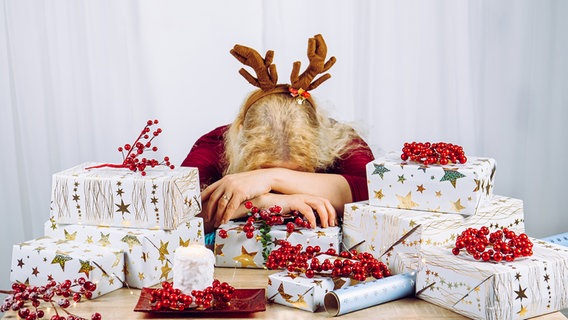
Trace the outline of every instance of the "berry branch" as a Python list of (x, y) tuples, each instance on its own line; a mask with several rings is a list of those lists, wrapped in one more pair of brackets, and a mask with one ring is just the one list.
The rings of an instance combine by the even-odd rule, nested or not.
[(153, 310), (183, 310), (193, 308), (197, 308), (197, 310), (205, 310), (213, 308), (220, 309), (229, 306), (235, 290), (235, 288), (225, 282), (221, 282), (215, 278), (212, 285), (202, 290), (193, 290), (190, 294), (182, 293), (180, 289), (174, 288), (172, 282), (163, 281), (160, 288), (151, 290), (151, 296), (150, 300)]
[[(8, 294), (0, 308), (0, 312), (13, 311), (17, 312), (19, 317), (26, 320), (31, 320), (42, 319), (45, 315), (45, 311), (40, 308), (42, 302), (50, 303), (55, 313), (49, 320), (87, 320), (87, 319), (73, 314), (66, 310), (71, 304), (70, 298), (75, 302), (80, 302), (83, 298), (88, 299), (92, 298), (92, 294), (96, 289), (96, 284), (81, 277), (72, 281), (66, 280), (60, 283), (53, 281), (49, 281), (46, 285), (40, 286), (31, 286), (20, 283), (13, 283), (11, 291), (0, 290), (0, 293)], [(102, 318), (98, 312), (91, 315), (91, 320), (101, 320)], [(68, 317), (61, 316), (58, 311), (64, 312)], [(62, 298), (54, 300), (57, 296)], [(77, 290), (73, 288), (81, 287)], [(31, 308), (28, 304), (29, 301)]]
[(484, 226), (479, 229), (473, 228), (466, 228), (456, 239), (455, 246), (452, 250), (453, 255), (459, 255), (461, 250), (464, 250), (476, 260), (501, 262), (503, 260), (511, 262), (517, 258), (531, 256), (532, 252), (533, 244), (525, 233), (517, 234), (513, 231), (503, 228), (490, 233), (489, 227)]
[(467, 157), (466, 157), (462, 147), (454, 144), (441, 142), (432, 144), (429, 142), (421, 143), (413, 142), (411, 143), (404, 143), (404, 147), (402, 149), (401, 159), (405, 161), (410, 159), (412, 161), (424, 163), (424, 165), (435, 164), (447, 165), (449, 163), (457, 164), (458, 162), (462, 164), (467, 163)]
[[(143, 176), (147, 175), (145, 171), (148, 166), (153, 168), (159, 165), (163, 165), (173, 169), (176, 167), (170, 163), (169, 157), (165, 156), (162, 162), (157, 161), (156, 159), (138, 158), (141, 155), (146, 151), (156, 152), (159, 147), (151, 145), (153, 140), (162, 133), (162, 129), (158, 128), (152, 132), (150, 128), (152, 126), (158, 124), (158, 120), (148, 120), (145, 126), (133, 144), (126, 144), (123, 146), (118, 148), (118, 151), (122, 153), (123, 157), (123, 163), (117, 164), (107, 163), (93, 166), (86, 168), (87, 170), (92, 169), (105, 167), (116, 168), (126, 168), (134, 172), (139, 171)], [(126, 151), (126, 155), (123, 153)]]

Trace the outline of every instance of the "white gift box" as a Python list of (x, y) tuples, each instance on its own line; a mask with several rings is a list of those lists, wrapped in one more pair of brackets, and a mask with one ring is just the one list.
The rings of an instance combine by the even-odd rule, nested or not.
[(52, 180), (51, 215), (57, 223), (68, 224), (81, 224), (156, 229), (174, 229), (179, 225), (189, 220), (201, 211), (200, 191), (198, 169), (190, 167), (180, 167), (173, 169), (163, 166), (147, 169), (145, 176), (124, 168), (96, 168), (87, 170), (88, 167), (99, 165), (99, 163), (84, 163), (54, 174)]
[(290, 273), (286, 271), (282, 271), (270, 275), (268, 278), (267, 297), (269, 301), (288, 306), (308, 311), (314, 312), (323, 306), (324, 297), (327, 292), (344, 287), (351, 285), (351, 278), (334, 278), (322, 276), (315, 276), (312, 278), (308, 278), (303, 275), (299, 275), (295, 273)]
[(468, 161), (464, 164), (432, 165), (425, 166), (419, 163), (401, 160), (399, 155), (391, 153), (367, 163), (366, 167), (368, 183), (369, 204), (382, 207), (408, 209), (437, 212), (454, 213), (465, 215), (473, 215), (481, 204), (487, 199), (491, 198), (493, 191), (493, 182), (495, 170), (495, 160), (490, 158), (468, 157)]
[(176, 248), (180, 246), (187, 246), (192, 243), (204, 244), (203, 220), (199, 217), (195, 217), (171, 230), (157, 230), (111, 227), (103, 227), (88, 225), (66, 224), (56, 224), (53, 219), (45, 223), (44, 230), (46, 236), (62, 239), (73, 240), (82, 244), (95, 244), (106, 247), (110, 247), (123, 250), (125, 254), (125, 277), (127, 285), (134, 288), (149, 287), (155, 285), (172, 277), (173, 255)]
[(530, 318), (568, 308), (568, 248), (531, 238), (534, 244), (532, 256), (517, 259), (512, 262), (493, 263), (477, 261), (461, 253), (457, 256), (453, 255), (450, 247), (433, 247), (424, 249), (417, 275), (416, 289), (418, 298), (448, 309), (473, 319), (523, 319)]
[(384, 261), (395, 274), (410, 271), (399, 263), (394, 264), (389, 261), (393, 252), (405, 254), (400, 257), (407, 261), (413, 261), (409, 257), (413, 255), (416, 259), (421, 247), (452, 245), (456, 238), (463, 229), (470, 227), (478, 228), (485, 226), (492, 228), (507, 228), (518, 233), (524, 232), (523, 200), (494, 195), (491, 200), (480, 207), (475, 215), (469, 216), (412, 210), (408, 210), (373, 206), (364, 201), (345, 205), (343, 225), (343, 243), (348, 249), (356, 246), (356, 250), (369, 252)]
[(20, 282), (38, 286), (47, 284), (48, 281), (62, 282), (66, 280), (73, 280), (82, 277), (95, 283), (97, 287), (92, 296), (94, 298), (123, 287), (124, 281), (124, 254), (122, 250), (110, 247), (106, 247), (47, 237), (43, 237), (13, 245), (10, 281), (15, 282)]
[[(300, 244), (304, 246), (320, 246), (322, 253), (331, 247), (338, 251), (341, 239), (341, 229), (336, 227), (305, 229), (297, 229), (291, 233), (287, 233), (285, 225), (278, 225), (272, 226), (269, 233), (271, 240), (265, 244), (264, 243), (257, 225), (253, 233), (253, 238), (247, 238), (243, 229), (245, 222), (238, 222), (230, 221), (229, 223), (221, 225), (216, 232), (214, 251), (216, 259), (216, 267), (264, 268), (265, 259), (275, 246), (276, 240), (285, 240), (294, 245)], [(220, 229), (227, 231), (227, 238), (222, 238), (219, 234)]]

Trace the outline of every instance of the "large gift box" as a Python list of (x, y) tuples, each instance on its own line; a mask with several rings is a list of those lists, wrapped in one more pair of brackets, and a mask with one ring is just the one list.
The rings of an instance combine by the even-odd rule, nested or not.
[(516, 259), (512, 262), (489, 263), (472, 259), (462, 253), (457, 256), (453, 255), (450, 248), (434, 247), (423, 250), (417, 275), (416, 289), (418, 298), (451, 310), (473, 319), (525, 319), (568, 308), (568, 248), (539, 240), (531, 239), (534, 243), (532, 256)]
[(10, 281), (15, 282), (28, 283), (35, 286), (43, 285), (52, 280), (58, 282), (77, 279), (82, 277), (95, 283), (97, 287), (93, 294), (94, 298), (123, 287), (124, 281), (124, 255), (123, 251), (115, 248), (107, 247), (48, 237), (43, 237), (13, 245)]
[[(256, 223), (252, 238), (247, 238), (243, 229), (245, 222), (238, 222), (230, 221), (229, 223), (221, 225), (216, 232), (214, 251), (216, 259), (216, 267), (223, 267), (263, 268), (267, 255), (275, 246), (277, 240), (285, 240), (294, 245), (300, 244), (304, 246), (320, 246), (322, 252), (327, 251), (330, 247), (340, 251), (341, 231), (340, 227), (336, 227), (305, 229), (296, 229), (293, 233), (288, 233), (285, 225), (278, 225), (272, 226), (269, 233), (271, 240), (267, 241), (263, 238), (257, 224)], [(226, 230), (226, 237), (224, 238), (219, 235), (221, 230)]]
[(286, 271), (282, 271), (272, 274), (268, 277), (267, 298), (269, 301), (288, 306), (300, 309), (314, 312), (323, 306), (324, 297), (327, 292), (344, 287), (351, 285), (351, 278), (334, 278), (322, 276), (315, 276), (312, 278), (308, 278), (303, 275), (300, 275)]
[(412, 261), (409, 256), (417, 257), (421, 247), (452, 245), (460, 230), (469, 227), (479, 228), (483, 226), (488, 226), (492, 228), (507, 228), (518, 233), (524, 232), (523, 200), (494, 195), (491, 200), (478, 209), (475, 215), (469, 216), (412, 210), (379, 207), (371, 205), (366, 201), (346, 204), (344, 209), (343, 232), (343, 244), (348, 248), (356, 247), (357, 250), (370, 252), (376, 257), (384, 260), (394, 273), (408, 272), (401, 263), (392, 264), (389, 260), (394, 252), (404, 254), (401, 261)]
[(96, 163), (84, 163), (54, 174), (52, 180), (51, 214), (57, 223), (68, 224), (83, 224), (126, 227), (156, 229), (174, 229), (179, 225), (189, 220), (201, 211), (201, 205), (198, 169), (190, 167), (180, 167), (173, 170), (164, 166), (159, 166), (147, 170), (145, 175), (122, 168), (103, 168), (85, 169), (100, 164)]
[(55, 223), (53, 219), (45, 223), (45, 235), (61, 239), (73, 240), (82, 244), (95, 244), (105, 247), (110, 247), (123, 250), (125, 254), (125, 276), (127, 285), (134, 288), (150, 287), (171, 278), (173, 255), (176, 248), (180, 246), (187, 246), (192, 243), (204, 244), (203, 220), (199, 217), (195, 217), (172, 230), (158, 230), (106, 227), (73, 224), (69, 225)]
[(490, 158), (470, 157), (465, 164), (432, 165), (425, 166), (419, 163), (400, 160), (400, 156), (389, 153), (368, 163), (366, 168), (368, 181), (369, 203), (376, 206), (437, 212), (454, 213), (465, 215), (473, 215), (481, 204), (493, 194), (493, 181), (495, 169), (495, 160)]

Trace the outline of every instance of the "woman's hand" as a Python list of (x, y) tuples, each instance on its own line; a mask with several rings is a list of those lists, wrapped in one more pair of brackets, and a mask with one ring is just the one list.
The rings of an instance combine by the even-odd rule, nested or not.
[(260, 169), (251, 171), (227, 175), (207, 187), (201, 194), (203, 206), (203, 212), (202, 216), (206, 222), (213, 221), (215, 226), (226, 222), (231, 219), (236, 217), (237, 211), (244, 202), (270, 192), (271, 188), (270, 181), (270, 169)]
[(272, 193), (261, 196), (261, 203), (265, 203), (265, 208), (274, 205), (278, 205), (283, 208), (283, 212), (298, 211), (307, 219), (313, 229), (316, 225), (316, 212), (321, 223), (321, 227), (327, 228), (328, 227), (337, 225), (337, 215), (332, 203), (327, 199), (322, 197), (306, 194), (293, 194), (289, 195), (281, 194), (275, 194)]

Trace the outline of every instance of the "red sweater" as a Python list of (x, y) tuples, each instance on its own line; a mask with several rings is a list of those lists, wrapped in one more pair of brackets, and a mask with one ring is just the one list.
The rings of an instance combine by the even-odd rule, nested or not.
[[(224, 153), (224, 134), (227, 130), (229, 126), (225, 125), (217, 128), (199, 138), (195, 143), (181, 166), (193, 167), (197, 167), (199, 171), (200, 181), (202, 188), (222, 178), (224, 169), (222, 158)], [(362, 145), (356, 149), (351, 151), (346, 158), (337, 160), (334, 165), (323, 172), (328, 173), (341, 174), (347, 181), (351, 190), (353, 202), (368, 200), (367, 182), (365, 165), (374, 159), (372, 152), (366, 143), (361, 139), (352, 142)]]

